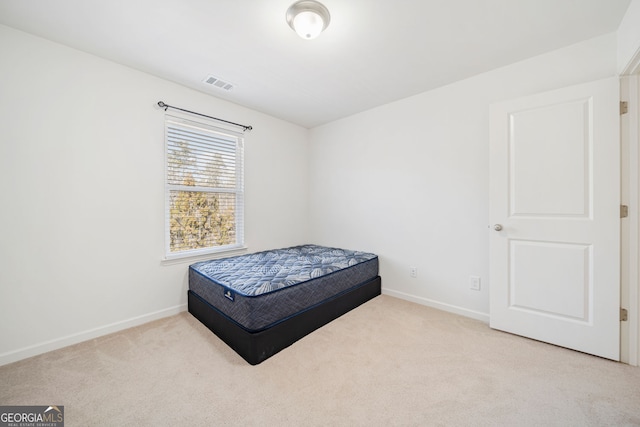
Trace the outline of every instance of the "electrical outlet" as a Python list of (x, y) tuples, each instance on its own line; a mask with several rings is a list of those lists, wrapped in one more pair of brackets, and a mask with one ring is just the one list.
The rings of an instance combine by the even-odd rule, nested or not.
[(409, 273), (411, 278), (417, 278), (417, 267), (410, 267)]
[(478, 276), (470, 276), (469, 279), (469, 287), (471, 290), (475, 290), (479, 291), (481, 288), (481, 278)]

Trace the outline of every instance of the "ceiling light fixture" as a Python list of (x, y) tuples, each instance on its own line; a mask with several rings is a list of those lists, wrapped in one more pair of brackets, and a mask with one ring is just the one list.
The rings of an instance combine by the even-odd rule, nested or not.
[(317, 37), (329, 25), (330, 19), (330, 15), (328, 9), (322, 4), (314, 0), (301, 0), (291, 5), (286, 12), (286, 20), (289, 25), (298, 35), (304, 39), (312, 39)]

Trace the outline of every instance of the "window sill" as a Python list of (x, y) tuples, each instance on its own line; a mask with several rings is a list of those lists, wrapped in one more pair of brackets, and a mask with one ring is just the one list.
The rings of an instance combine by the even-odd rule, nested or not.
[(232, 256), (241, 255), (247, 252), (248, 248), (244, 246), (222, 251), (180, 256), (176, 256), (169, 258), (166, 257), (161, 259), (161, 265), (171, 265), (188, 263), (189, 264), (200, 261), (224, 258)]

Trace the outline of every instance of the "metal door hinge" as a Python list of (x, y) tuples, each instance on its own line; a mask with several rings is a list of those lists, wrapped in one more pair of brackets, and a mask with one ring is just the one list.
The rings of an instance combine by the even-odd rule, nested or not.
[(628, 102), (626, 101), (621, 101), (620, 104), (620, 114), (622, 115), (628, 113)]
[(620, 321), (627, 321), (628, 319), (628, 313), (627, 309), (621, 308), (620, 311)]
[(620, 218), (627, 218), (628, 216), (628, 206), (626, 205), (620, 205)]

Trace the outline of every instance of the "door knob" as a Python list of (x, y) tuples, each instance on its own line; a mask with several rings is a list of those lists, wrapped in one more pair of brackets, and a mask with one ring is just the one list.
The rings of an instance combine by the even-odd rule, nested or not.
[(501, 231), (503, 228), (501, 224), (495, 224), (493, 227), (495, 231)]

